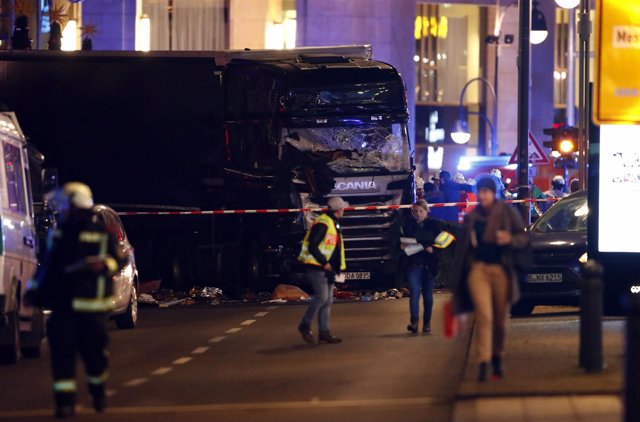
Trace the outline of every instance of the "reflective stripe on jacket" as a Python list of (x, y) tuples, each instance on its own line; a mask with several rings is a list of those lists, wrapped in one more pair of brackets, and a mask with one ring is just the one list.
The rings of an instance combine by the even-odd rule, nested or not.
[(312, 227), (317, 224), (323, 224), (327, 226), (327, 231), (324, 238), (317, 247), (328, 262), (330, 260), (337, 246), (338, 238), (340, 241), (340, 270), (342, 271), (346, 270), (346, 262), (344, 244), (343, 239), (339, 232), (335, 222), (328, 214), (321, 214), (314, 222), (312, 226), (308, 231), (303, 241), (302, 248), (299, 257), (299, 261), (307, 265), (322, 266), (309, 251), (309, 240)]

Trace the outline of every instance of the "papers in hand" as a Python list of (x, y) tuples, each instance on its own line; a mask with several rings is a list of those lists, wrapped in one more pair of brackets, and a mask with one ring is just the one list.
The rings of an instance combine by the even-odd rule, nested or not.
[(407, 256), (411, 256), (421, 252), (424, 251), (424, 247), (420, 244), (415, 243), (417, 244), (409, 244), (404, 250), (404, 251)]
[(400, 240), (401, 244), (405, 245), (404, 251), (407, 256), (411, 256), (416, 254), (424, 250), (423, 246), (417, 242), (417, 239), (413, 238), (401, 237)]
[(345, 283), (346, 279), (346, 277), (345, 273), (339, 273), (341, 274), (336, 274), (335, 277), (334, 282), (337, 283)]
[(400, 243), (403, 244), (407, 244), (409, 245), (418, 243), (416, 238), (412, 238), (402, 237), (400, 239)]

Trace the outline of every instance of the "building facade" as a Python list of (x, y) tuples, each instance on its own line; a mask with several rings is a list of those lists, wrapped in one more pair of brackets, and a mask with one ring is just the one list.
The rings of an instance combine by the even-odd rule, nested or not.
[[(462, 156), (511, 155), (517, 143), (517, 91), (518, 13), (517, 2), (486, 0), (86, 0), (0, 0), (0, 48), (10, 49), (17, 2), (32, 4), (26, 11), (30, 19), (33, 48), (46, 49), (51, 10), (64, 10), (63, 50), (81, 49), (83, 38), (90, 37), (94, 50), (204, 50), (278, 48), (327, 45), (372, 44), (375, 58), (393, 64), (404, 77), (407, 86), (416, 163), (420, 172), (426, 175), (443, 168), (455, 171)], [(546, 17), (548, 30), (547, 41), (531, 47), (531, 132), (540, 142), (544, 138), (543, 129), (565, 118), (569, 82), (568, 56), (569, 12), (557, 9), (553, 0), (541, 0), (538, 7)], [(471, 135), (468, 142), (461, 145), (454, 142), (451, 135), (459, 119), (466, 121)], [(497, 141), (492, 150), (492, 137)]]

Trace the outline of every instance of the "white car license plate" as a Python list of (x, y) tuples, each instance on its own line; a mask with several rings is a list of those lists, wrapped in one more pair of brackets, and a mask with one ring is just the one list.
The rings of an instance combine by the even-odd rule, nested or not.
[(546, 274), (528, 274), (528, 283), (561, 283), (563, 280), (563, 275), (560, 273), (550, 273)]
[(371, 273), (369, 272), (346, 272), (345, 275), (345, 279), (348, 280), (367, 280), (371, 279)]

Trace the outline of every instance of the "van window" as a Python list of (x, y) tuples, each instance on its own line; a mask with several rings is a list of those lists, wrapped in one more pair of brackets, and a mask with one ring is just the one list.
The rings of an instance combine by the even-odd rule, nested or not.
[(21, 148), (8, 143), (3, 143), (3, 148), (7, 189), (8, 207), (11, 211), (27, 215), (27, 208), (25, 192), (25, 185), (24, 174), (21, 156)]

